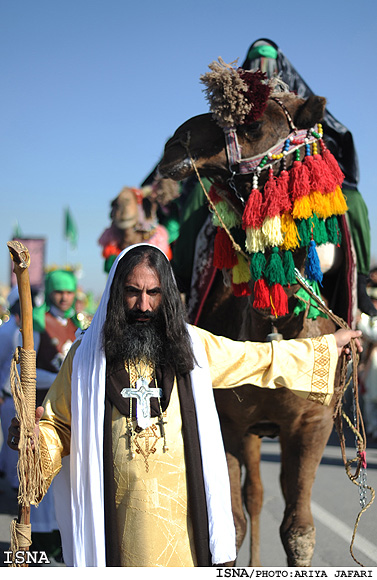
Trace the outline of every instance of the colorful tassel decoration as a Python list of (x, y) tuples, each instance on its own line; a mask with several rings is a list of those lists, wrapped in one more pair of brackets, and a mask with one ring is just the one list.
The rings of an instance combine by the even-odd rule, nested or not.
[(310, 194), (310, 184), (309, 173), (308, 169), (299, 159), (299, 152), (297, 158), (293, 163), (293, 165), (289, 173), (289, 188), (290, 196), (293, 202), (297, 199)]
[[(341, 186), (344, 180), (344, 175), (340, 168), (338, 163), (333, 155), (330, 151), (323, 143), (321, 140), (321, 144), (323, 149), (322, 154), (322, 158), (326, 165), (328, 169), (329, 173), (333, 178), (335, 182), (335, 185)], [(328, 193), (326, 190), (322, 193)], [(332, 190), (335, 188), (333, 186)]]
[(274, 247), (268, 260), (267, 265), (265, 269), (265, 275), (268, 285), (271, 286), (274, 284), (279, 284), (283, 286), (287, 284), (287, 282), (281, 258), (279, 254), (279, 249), (276, 247)]
[(281, 220), (279, 215), (275, 215), (274, 217), (266, 217), (263, 223), (262, 228), (262, 232), (264, 236), (265, 240), (265, 247), (270, 246), (270, 247), (283, 245), (282, 244), (284, 240), (282, 231), (281, 226)]
[(292, 217), (295, 219), (308, 219), (312, 214), (312, 206), (311, 201), (310, 194), (298, 198), (293, 202)]
[(214, 184), (212, 184), (208, 192), (208, 195), (212, 203), (215, 205), (223, 201), (223, 198), (217, 193), (218, 189), (218, 187)]
[(295, 266), (293, 258), (292, 253), (291, 251), (284, 251), (282, 260), (285, 277), (288, 285), (291, 285), (297, 283), (295, 271)]
[(213, 264), (215, 268), (221, 269), (225, 268), (228, 269), (233, 268), (238, 262), (236, 253), (233, 247), (230, 239), (226, 232), (223, 228), (218, 228), (216, 234), (214, 242), (214, 249)]
[(234, 211), (225, 200), (221, 200), (221, 201), (215, 204), (215, 208), (217, 213), (218, 213), (219, 217), (214, 212), (212, 215), (212, 222), (215, 227), (222, 227), (222, 221), (229, 230), (240, 225), (241, 221), (237, 214)]
[(335, 215), (328, 218), (325, 223), (326, 227), (327, 234), (328, 240), (329, 242), (338, 246), (341, 244), (341, 231), (340, 231), (337, 217)]
[(290, 213), (284, 213), (281, 218), (281, 228), (284, 240), (281, 246), (283, 250), (292, 250), (298, 248), (300, 245), (300, 240), (297, 226), (295, 221)]
[(245, 246), (247, 251), (252, 254), (253, 253), (262, 252), (265, 250), (267, 243), (265, 236), (262, 230), (263, 229), (246, 228), (246, 235)]
[(251, 278), (255, 281), (261, 279), (266, 265), (266, 257), (262, 252), (258, 252), (251, 255), (250, 268)]
[(287, 315), (289, 313), (288, 306), (288, 298), (286, 293), (283, 288), (280, 284), (273, 284), (271, 288), (270, 296), (271, 304), (272, 311), (276, 317), (283, 316)]
[(263, 222), (262, 205), (262, 194), (257, 188), (253, 188), (247, 201), (244, 212), (243, 211), (242, 225), (245, 230), (248, 228), (252, 228), (256, 229), (261, 227)]
[(120, 253), (120, 249), (118, 247), (115, 243), (110, 243), (104, 247), (102, 252), (102, 256), (106, 259), (107, 259), (112, 256), (116, 256)]
[(238, 254), (237, 257), (238, 262), (232, 269), (232, 282), (237, 285), (250, 282), (251, 276), (250, 269), (248, 263), (242, 254)]
[(265, 184), (264, 189), (264, 203), (265, 209), (263, 213), (269, 217), (275, 217), (276, 215), (280, 215), (281, 207), (280, 191), (276, 177), (272, 174), (274, 173), (271, 167), (269, 170), (269, 178)]
[[(288, 297), (283, 287), (297, 284), (295, 265), (292, 252), (298, 248), (306, 248), (305, 275), (312, 286), (318, 288), (323, 279), (316, 247), (329, 242), (339, 245), (341, 241), (341, 234), (336, 215), (343, 215), (349, 209), (341, 188), (344, 176), (334, 157), (324, 144), (322, 137), (322, 129), (319, 125), (302, 135), (287, 138), (280, 153), (265, 153), (254, 172), (251, 192), (247, 200), (241, 221), (223, 197), (218, 194), (223, 185), (211, 186), (209, 195), (215, 210), (212, 221), (218, 227), (214, 247), (214, 265), (218, 268), (232, 269), (232, 288), (235, 296), (246, 296), (250, 294), (250, 281), (253, 281), (254, 308), (267, 310), (277, 316), (288, 315)], [(244, 231), (245, 247), (250, 256), (250, 266), (241, 254), (236, 253), (228, 236), (220, 226), (224, 226), (229, 230), (241, 226)], [(308, 294), (303, 291), (306, 303), (300, 302), (295, 309), (295, 315), (305, 309), (311, 319), (321, 315)], [(258, 186), (260, 173), (268, 168), (269, 174), (262, 193)], [(292, 153), (292, 146), (295, 157), (293, 164), (287, 171), (286, 165), (288, 152)], [(277, 176), (276, 161), (281, 161), (281, 173)], [(301, 162), (302, 147), (305, 147), (304, 158)], [(269, 248), (271, 252), (267, 259), (265, 251)]]
[(255, 282), (253, 290), (254, 296), (253, 307), (257, 309), (270, 309), (271, 307), (269, 289), (266, 282), (263, 277)]
[(329, 191), (334, 185), (334, 179), (330, 173), (328, 165), (324, 161), (321, 155), (317, 154), (311, 155), (307, 155), (304, 160), (305, 165), (308, 167), (310, 183), (310, 187), (311, 191), (316, 191), (324, 193)]
[(329, 194), (330, 204), (332, 212), (332, 215), (341, 215), (345, 213), (348, 209), (345, 197), (339, 185), (337, 185), (333, 193)]
[(319, 190), (314, 190), (309, 194), (311, 206), (314, 213), (319, 217), (325, 219), (332, 215), (331, 201), (329, 195), (323, 194)]
[(311, 233), (309, 225), (307, 220), (297, 220), (296, 224), (297, 226), (298, 234), (301, 241), (301, 247), (305, 247), (309, 245), (311, 238)]
[(319, 219), (317, 215), (313, 214), (308, 222), (311, 224), (311, 229), (314, 240), (317, 246), (328, 243), (328, 238), (325, 223), (323, 219)]
[(279, 192), (280, 202), (281, 210), (280, 208), (281, 213), (287, 213), (291, 211), (292, 205), (291, 201), (289, 197), (289, 174), (287, 170), (282, 170), (278, 178), (277, 183)]
[(314, 240), (312, 240), (309, 246), (307, 258), (305, 266), (305, 274), (308, 279), (312, 281), (316, 281), (322, 284), (323, 275), (320, 266), (318, 255), (316, 249), (316, 245)]

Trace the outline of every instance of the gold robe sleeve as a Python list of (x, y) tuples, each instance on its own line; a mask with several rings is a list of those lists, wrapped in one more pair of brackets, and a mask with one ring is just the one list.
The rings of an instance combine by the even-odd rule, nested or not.
[(43, 403), (44, 411), (40, 424), (40, 443), (43, 473), (49, 484), (50, 484), (53, 478), (61, 469), (61, 461), (63, 457), (69, 454), (70, 450), (71, 420), (71, 379), (72, 365), (73, 357), (80, 342), (76, 342), (71, 348), (65, 359), (57, 376), (50, 388)]
[(334, 335), (325, 335), (314, 338), (275, 341), (266, 343), (235, 341), (227, 338), (216, 336), (204, 330), (196, 328), (205, 348), (209, 363), (212, 382), (214, 388), (233, 388), (247, 384), (251, 384), (263, 388), (277, 389), (284, 386), (300, 397), (326, 405), (330, 404), (334, 389), (334, 381), (338, 358), (338, 353)]

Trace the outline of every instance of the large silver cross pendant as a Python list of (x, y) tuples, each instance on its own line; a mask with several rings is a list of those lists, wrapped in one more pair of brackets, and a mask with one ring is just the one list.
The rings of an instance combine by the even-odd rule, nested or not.
[(162, 389), (158, 388), (149, 388), (147, 379), (140, 377), (135, 384), (136, 388), (126, 388), (122, 389), (121, 394), (124, 398), (134, 398), (137, 400), (136, 409), (136, 418), (138, 426), (143, 429), (149, 427), (151, 423), (150, 404), (150, 399), (154, 397), (159, 398), (162, 396)]

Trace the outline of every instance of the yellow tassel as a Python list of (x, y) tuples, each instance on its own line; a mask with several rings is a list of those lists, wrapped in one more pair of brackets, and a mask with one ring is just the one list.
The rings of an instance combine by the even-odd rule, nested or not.
[(308, 219), (312, 214), (312, 210), (310, 197), (307, 194), (299, 199), (296, 199), (293, 204), (292, 215), (294, 219)]
[(340, 187), (338, 185), (335, 190), (330, 194), (329, 194), (332, 212), (333, 215), (341, 215), (345, 213), (348, 209), (347, 205), (346, 200)]
[(244, 257), (240, 254), (237, 255), (238, 260), (238, 264), (232, 268), (232, 280), (234, 284), (241, 284), (250, 281), (251, 277), (249, 265)]
[(318, 191), (312, 191), (310, 194), (311, 205), (313, 213), (314, 213), (320, 218), (326, 219), (332, 215), (332, 210), (330, 200), (328, 196), (329, 195), (325, 195)]
[(281, 227), (284, 238), (284, 241), (281, 247), (285, 250), (292, 250), (300, 246), (300, 238), (296, 224), (291, 214), (287, 213), (283, 213), (281, 220)]
[(267, 244), (268, 245), (273, 247), (277, 246), (281, 246), (284, 240), (281, 228), (281, 219), (279, 215), (270, 218), (270, 217), (265, 218), (262, 227), (262, 231), (265, 236)]
[(266, 247), (266, 240), (264, 235), (261, 229), (246, 228), (246, 239), (245, 244), (246, 250), (250, 253), (264, 252)]

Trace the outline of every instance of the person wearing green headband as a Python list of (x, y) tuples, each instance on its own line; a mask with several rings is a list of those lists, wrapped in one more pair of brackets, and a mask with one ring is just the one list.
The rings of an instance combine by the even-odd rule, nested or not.
[(46, 303), (49, 305), (53, 304), (63, 312), (65, 318), (71, 318), (74, 314), (74, 310), (73, 306), (75, 298), (75, 294), (77, 289), (77, 281), (73, 272), (66, 270), (58, 270), (49, 272), (46, 276), (45, 283)]
[[(75, 313), (75, 303), (77, 287), (77, 280), (75, 274), (70, 270), (59, 269), (47, 273), (45, 277), (45, 304), (33, 310), (34, 338), (34, 344), (36, 353), (37, 389), (37, 406), (41, 403), (57, 375), (66, 355), (75, 339), (76, 332), (80, 325)], [(55, 559), (58, 563), (61, 558), (61, 540), (55, 515), (54, 498), (55, 493), (53, 485), (37, 509), (31, 506), (32, 540), (34, 549), (45, 552), (50, 560)]]

